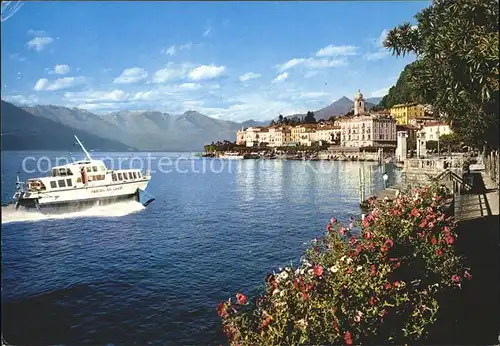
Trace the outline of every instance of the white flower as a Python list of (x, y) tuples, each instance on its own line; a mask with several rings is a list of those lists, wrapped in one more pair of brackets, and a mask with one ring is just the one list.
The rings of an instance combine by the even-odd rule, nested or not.
[(336, 265), (335, 265), (331, 267), (330, 266), (329, 270), (334, 273), (336, 273), (339, 269), (340, 268)]
[(308, 324), (306, 320), (304, 318), (302, 319), (301, 319), (297, 321), (297, 325), (302, 328), (308, 327), (307, 326)]
[(346, 258), (345, 254), (344, 257), (343, 255), (340, 259), (340, 261), (344, 261)]
[(352, 263), (353, 259), (352, 261), (352, 258), (347, 258), (346, 263), (348, 264)]
[(277, 287), (272, 293), (273, 296), (280, 293), (280, 291)]
[(360, 264), (356, 269), (356, 271), (359, 271), (363, 269), (363, 268)]
[(313, 273), (313, 269), (310, 269), (306, 272), (310, 275), (314, 274)]
[(277, 275), (277, 281), (282, 281), (287, 279), (288, 277), (288, 273), (286, 271), (282, 271), (281, 273)]

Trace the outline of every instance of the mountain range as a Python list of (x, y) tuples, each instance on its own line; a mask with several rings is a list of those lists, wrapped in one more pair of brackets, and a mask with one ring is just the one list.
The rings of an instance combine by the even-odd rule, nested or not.
[[(86, 110), (50, 105), (39, 105), (22, 108), (1, 100), (2, 121), (2, 150), (65, 150), (74, 142), (73, 133), (80, 137), (89, 150), (127, 150), (131, 149), (173, 151), (200, 151), (206, 143), (226, 139), (234, 140), (236, 131), (242, 128), (267, 125), (270, 121), (254, 121), (236, 122), (212, 118), (195, 111), (187, 111), (179, 116), (157, 111), (122, 111), (104, 114), (95, 114)], [(353, 108), (353, 102), (345, 96), (328, 106), (314, 112), (317, 120), (345, 114)], [(377, 100), (368, 99), (365, 107), (370, 108), (373, 104)]]

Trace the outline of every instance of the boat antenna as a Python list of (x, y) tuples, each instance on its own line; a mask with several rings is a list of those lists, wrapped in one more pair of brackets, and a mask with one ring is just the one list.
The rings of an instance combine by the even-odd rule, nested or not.
[(91, 156), (90, 155), (85, 148), (81, 142), (75, 134), (74, 136), (80, 146), (84, 152), (88, 160), (92, 160)]

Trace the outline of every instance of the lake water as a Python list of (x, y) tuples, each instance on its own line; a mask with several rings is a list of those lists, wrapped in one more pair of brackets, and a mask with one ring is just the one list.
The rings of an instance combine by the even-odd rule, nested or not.
[[(232, 162), (198, 158), (186, 153), (154, 153), (152, 178), (147, 190), (157, 198), (147, 209), (133, 201), (64, 216), (53, 217), (14, 212), (11, 206), (2, 207), (2, 330), (5, 340), (11, 344), (162, 344), (218, 344), (227, 341), (220, 331), (220, 322), (215, 309), (218, 303), (240, 291), (250, 295), (257, 291), (267, 273), (291, 262), (297, 263), (309, 241), (323, 232), (326, 224), (333, 215), (342, 220), (359, 213), (359, 185), (360, 167), (364, 167), (367, 186), (366, 196), (382, 188), (382, 175), (385, 170), (393, 181), (398, 176), (391, 167), (371, 166), (367, 163), (245, 160)], [(27, 169), (33, 169), (36, 161), (45, 156), (52, 161), (70, 153), (40, 152), (2, 152), (2, 203), (7, 202), (13, 194), (15, 177), (24, 158), (29, 157)], [(111, 157), (115, 169), (121, 157), (126, 159), (122, 166), (140, 167), (148, 157), (146, 153), (95, 153), (95, 158)], [(21, 174), (22, 179), (42, 175), (34, 172)], [(163, 173), (157, 169), (159, 157), (163, 157)], [(48, 160), (39, 167), (48, 168)]]

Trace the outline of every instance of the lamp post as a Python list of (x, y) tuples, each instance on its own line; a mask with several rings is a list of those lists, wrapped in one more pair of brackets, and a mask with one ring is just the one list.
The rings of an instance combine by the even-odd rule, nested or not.
[(384, 186), (385, 190), (387, 188), (388, 174), (386, 173), (384, 173), (382, 177), (384, 182)]
[(436, 134), (437, 134), (437, 144), (438, 154), (438, 158), (440, 155), (440, 135), (439, 126), (438, 126)]

